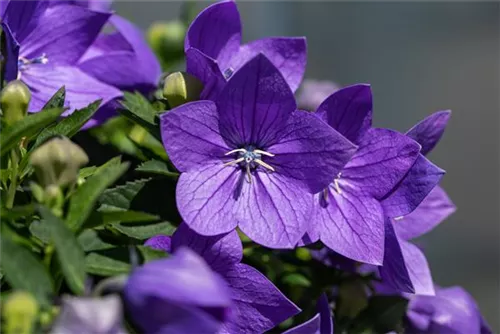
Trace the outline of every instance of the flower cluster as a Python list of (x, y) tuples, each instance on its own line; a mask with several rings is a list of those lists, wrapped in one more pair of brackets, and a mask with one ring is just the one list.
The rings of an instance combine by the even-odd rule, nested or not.
[[(442, 288), (435, 285), (425, 255), (411, 240), (428, 233), (455, 211), (455, 206), (439, 184), (445, 172), (425, 157), (441, 139), (451, 114), (449, 110), (435, 112), (404, 133), (373, 126), (373, 95), (369, 84), (357, 84), (341, 88), (338, 84), (303, 79), (306, 67), (306, 39), (302, 37), (270, 37), (242, 44), (242, 25), (235, 1), (223, 1), (208, 6), (185, 26), (184, 52), (186, 71), (162, 76), (162, 66), (169, 61), (159, 61), (136, 26), (112, 11), (110, 1), (0, 1), (2, 37), (2, 93), (2, 159), (8, 162), (8, 173), (2, 169), (2, 250), (8, 258), (2, 266), (8, 284), (1, 287), (10, 293), (3, 311), (6, 333), (15, 333), (21, 317), (26, 334), (36, 326), (50, 333), (206, 333), (248, 334), (269, 332), (281, 324), (279, 332), (290, 334), (327, 334), (337, 332), (491, 333), (473, 298), (460, 287)], [(134, 171), (149, 175), (109, 188), (114, 182), (131, 176), (125, 173), (130, 164), (115, 158), (103, 165), (80, 169), (92, 156), (68, 139), (81, 128), (93, 128), (91, 133), (141, 162)], [(175, 186), (175, 208), (156, 204), (156, 198), (167, 202), (165, 190), (160, 197), (148, 189), (166, 180)], [(171, 45), (176, 38), (158, 28), (151, 45)], [(58, 316), (51, 314), (49, 295), (71, 291), (81, 297), (63, 296), (57, 304)], [(398, 310), (397, 315), (377, 316), (391, 307)], [(36, 281), (23, 281), (25, 268)], [(84, 279), (92, 274), (93, 283)]]

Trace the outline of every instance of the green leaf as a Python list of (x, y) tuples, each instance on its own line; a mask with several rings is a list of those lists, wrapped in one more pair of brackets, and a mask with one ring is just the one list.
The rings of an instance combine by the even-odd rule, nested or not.
[(407, 299), (399, 296), (374, 296), (369, 299), (368, 305), (352, 322), (353, 326), (346, 332), (353, 333), (363, 333), (370, 329), (370, 332), (380, 333), (384, 333), (396, 330), (401, 323), (406, 312), (408, 301)]
[(147, 224), (141, 223), (124, 224), (120, 223), (113, 224), (113, 228), (117, 230), (123, 234), (133, 238), (141, 240), (145, 240), (159, 234), (168, 235), (172, 235), (175, 230), (175, 226), (170, 223), (165, 221), (166, 222), (152, 223)]
[(82, 109), (76, 110), (70, 115), (69, 115), (53, 126), (45, 129), (41, 132), (31, 150), (31, 151), (42, 144), (48, 139), (54, 136), (59, 135), (65, 136), (70, 138), (78, 132), (81, 128), (95, 113), (98, 109), (102, 101), (103, 100), (97, 100), (86, 107)]
[(85, 270), (84, 266), (85, 260), (85, 256), (83, 251), (78, 243), (74, 234), (65, 224), (61, 219), (57, 217), (47, 208), (40, 205), (39, 210), (50, 231), (51, 238), (54, 243), (61, 268), (67, 283), (71, 290), (76, 294), (83, 294), (85, 287)]
[(121, 103), (124, 109), (118, 109), (123, 115), (131, 120), (147, 129), (154, 136), (161, 141), (161, 137), (158, 125), (157, 126), (156, 119), (157, 113), (151, 104), (144, 96), (137, 92), (134, 93), (126, 92), (124, 94), (124, 99)]
[(128, 247), (116, 247), (114, 248), (93, 252), (87, 255), (85, 259), (85, 267), (87, 272), (91, 274), (103, 276), (112, 276), (129, 273), (131, 267), (129, 263), (130, 251)]
[(62, 86), (49, 100), (44, 106), (41, 110), (45, 110), (55, 108), (61, 108), (64, 106), (66, 90), (65, 92), (65, 86)]
[(308, 287), (311, 286), (311, 282), (306, 277), (299, 273), (290, 273), (283, 277), (282, 281), (284, 282), (282, 283), (292, 286)]
[(32, 204), (26, 204), (26, 205), (14, 207), (11, 209), (2, 208), (0, 211), (0, 218), (3, 219), (18, 220), (16, 219), (24, 218), (31, 215), (35, 212), (35, 206)]
[(91, 167), (87, 167), (80, 169), (78, 177), (80, 178), (84, 178), (84, 179), (88, 177), (93, 175), (98, 169), (96, 166), (89, 166)]
[(157, 160), (150, 160), (143, 163), (138, 167), (137, 166), (136, 171), (145, 173), (158, 175), (177, 178), (179, 177), (179, 174), (171, 171), (169, 170), (167, 165), (165, 162)]
[(25, 118), (15, 123), (15, 125), (3, 131), (0, 141), (0, 156), (2, 156), (11, 150), (24, 136), (29, 140), (33, 137), (42, 129), (56, 120), (62, 114), (63, 110), (62, 108), (54, 108), (56, 109), (45, 110), (26, 116)]
[(118, 165), (108, 163), (104, 166), (103, 166), (93, 175), (86, 180), (73, 194), (70, 203), (67, 218), (67, 223), (72, 230), (78, 230), (90, 215), (92, 210), (100, 195), (122, 175), (128, 169), (129, 165), (128, 163), (123, 163)]
[(154, 215), (143, 212), (128, 210), (118, 210), (112, 206), (113, 211), (100, 211), (104, 209), (110, 209), (105, 206), (100, 208), (97, 212), (93, 213), (84, 226), (84, 228), (92, 228), (118, 222), (126, 223), (143, 222), (148, 222), (155, 221), (159, 220), (159, 216)]
[(2, 265), (2, 272), (13, 289), (24, 290), (34, 295), (41, 305), (50, 306), (49, 298), (53, 295), (53, 284), (51, 279), (45, 268), (39, 260), (27, 249), (17, 244), (2, 230), (1, 237)]
[(169, 254), (164, 251), (159, 250), (151, 248), (152, 247), (142, 246), (137, 246), (138, 249), (142, 257), (142, 263), (146, 263), (155, 260), (168, 257)]
[(51, 233), (46, 221), (43, 220), (41, 221), (36, 220), (31, 223), (29, 227), (29, 230), (32, 235), (37, 238), (45, 244), (46, 244), (50, 243), (51, 239)]
[(134, 199), (147, 183), (151, 179), (140, 179), (132, 182), (128, 182), (124, 185), (121, 185), (107, 190), (103, 193), (99, 199), (99, 202), (104, 205), (128, 210), (131, 206), (131, 204)]
[(108, 242), (104, 240), (101, 234), (97, 230), (89, 229), (82, 232), (77, 238), (78, 242), (81, 246), (85, 252), (108, 249), (116, 247), (116, 245)]

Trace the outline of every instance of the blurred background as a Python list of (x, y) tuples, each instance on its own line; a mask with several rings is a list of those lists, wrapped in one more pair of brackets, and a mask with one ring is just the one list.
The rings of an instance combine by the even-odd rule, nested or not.
[[(426, 251), (436, 283), (443, 286), (463, 285), (477, 300), (483, 313), (496, 334), (500, 332), (499, 316), (500, 312), (500, 137), (500, 2), (417, 3), (333, 2), (240, 2), (239, 6), (244, 28), (244, 40), (248, 41), (267, 36), (306, 36), (308, 40), (308, 63), (306, 77), (336, 81), (342, 86), (357, 83), (371, 83), (374, 95), (374, 125), (405, 131), (427, 115), (437, 110), (452, 109), (454, 114), (443, 138), (429, 158), (447, 171), (443, 185), (458, 208), (457, 213), (418, 242)], [(182, 2), (160, 1), (115, 1), (114, 9), (146, 30), (152, 22), (178, 18)], [(207, 2), (197, 3), (198, 9), (207, 6)]]

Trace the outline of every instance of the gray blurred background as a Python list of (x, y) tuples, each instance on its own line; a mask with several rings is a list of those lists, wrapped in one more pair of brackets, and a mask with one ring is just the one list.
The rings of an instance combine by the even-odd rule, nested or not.
[[(308, 63), (306, 77), (333, 80), (342, 85), (357, 83), (371, 83), (374, 94), (374, 111), (375, 125), (404, 131), (433, 111), (452, 108), (453, 115), (443, 139), (429, 157), (447, 171), (443, 185), (459, 209), (454, 215), (420, 241), (426, 252), (436, 282), (441, 286), (463, 285), (477, 300), (483, 313), (496, 334), (500, 332), (500, 251), (499, 247), (500, 227), (500, 149), (499, 145), (500, 85), (500, 2), (415, 3), (372, 2), (239, 2), (244, 28), (244, 41), (269, 36), (306, 36), (308, 40)], [(179, 16), (180, 2), (116, 1), (114, 7), (118, 13), (130, 19), (145, 29), (154, 21), (175, 19)], [(209, 3), (199, 3), (200, 9)]]

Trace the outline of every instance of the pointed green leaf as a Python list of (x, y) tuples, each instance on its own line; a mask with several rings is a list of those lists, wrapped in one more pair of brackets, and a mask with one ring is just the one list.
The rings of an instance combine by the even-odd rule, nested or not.
[(44, 106), (41, 110), (45, 110), (55, 108), (61, 108), (64, 106), (66, 90), (65, 92), (65, 86), (62, 86), (49, 100)]
[(62, 108), (56, 108), (54, 109), (44, 110), (27, 116), (23, 119), (15, 123), (15, 125), (3, 131), (0, 140), (0, 156), (2, 156), (11, 150), (24, 137), (28, 140), (32, 139), (39, 131), (58, 119), (58, 117), (62, 114), (63, 110)]
[(79, 243), (85, 252), (108, 249), (116, 247), (117, 246), (104, 240), (100, 233), (97, 230), (89, 229), (84, 231), (79, 235), (77, 239)]
[(45, 268), (39, 260), (27, 249), (17, 244), (2, 230), (1, 236), (2, 272), (13, 289), (24, 290), (33, 294), (42, 305), (46, 306), (50, 305), (49, 299), (53, 293), (53, 284), (51, 279)]
[(140, 179), (132, 182), (128, 182), (124, 185), (121, 185), (107, 190), (103, 193), (99, 199), (99, 202), (104, 205), (111, 207), (119, 208), (129, 210), (133, 200), (146, 184), (150, 179)]
[(138, 167), (137, 166), (136, 171), (144, 173), (152, 174), (170, 177), (178, 178), (179, 174), (169, 170), (167, 165), (165, 162), (157, 160), (150, 160), (143, 163)]
[(14, 220), (26, 217), (32, 215), (35, 211), (35, 206), (32, 204), (26, 204), (26, 205), (14, 207), (11, 209), (2, 208), (0, 211), (0, 218), (3, 219), (9, 219)]
[(119, 111), (126, 117), (138, 124), (144, 127), (154, 136), (158, 139), (161, 140), (160, 132), (156, 120), (157, 113), (151, 104), (144, 96), (137, 92), (134, 93), (126, 92), (124, 94), (124, 99), (121, 103), (123, 107)]
[(50, 231), (51, 239), (54, 243), (60, 265), (67, 283), (71, 290), (76, 294), (83, 294), (85, 287), (85, 256), (83, 251), (78, 243), (74, 234), (65, 224), (62, 220), (54, 215), (48, 208), (41, 206), (39, 210)]
[(116, 247), (115, 248), (107, 249), (93, 252), (87, 255), (85, 259), (85, 267), (87, 272), (91, 274), (103, 276), (113, 276), (127, 273), (131, 270), (130, 261), (130, 252), (128, 247)]
[(114, 164), (108, 164), (102, 167), (93, 175), (87, 179), (85, 183), (78, 188), (73, 194), (70, 203), (67, 218), (67, 222), (72, 230), (78, 230), (90, 215), (93, 208), (99, 197), (111, 185), (128, 169), (129, 165), (128, 163), (123, 163), (118, 165)]
[[(99, 226), (103, 226), (108, 224), (120, 222), (125, 223), (148, 222), (157, 221), (159, 220), (159, 216), (154, 215), (143, 212), (138, 211), (126, 210), (118, 210), (112, 206), (112, 210), (108, 210), (110, 208), (105, 206), (100, 208), (97, 212), (93, 213), (84, 225), (84, 228), (94, 228)], [(101, 210), (105, 209), (105, 211)]]
[(166, 222), (152, 223), (126, 223), (128, 224), (119, 223), (113, 224), (113, 228), (117, 230), (123, 234), (133, 238), (141, 240), (145, 240), (157, 235), (161, 234), (166, 235), (172, 235), (175, 230), (175, 226), (170, 223), (165, 221)]

